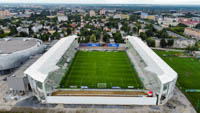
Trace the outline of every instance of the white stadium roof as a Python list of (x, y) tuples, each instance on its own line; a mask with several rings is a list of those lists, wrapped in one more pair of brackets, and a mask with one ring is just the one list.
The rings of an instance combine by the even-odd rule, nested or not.
[(155, 73), (163, 84), (171, 81), (175, 79), (176, 77), (177, 79), (177, 73), (167, 64), (150, 48), (143, 42), (140, 38), (132, 36), (127, 36), (127, 38), (133, 46), (140, 56), (144, 61), (147, 65), (147, 67), (145, 69), (153, 73)]
[(61, 39), (51, 48), (41, 57), (32, 65), (27, 69), (24, 73), (28, 75), (34, 79), (38, 81), (43, 83), (47, 77), (49, 73), (54, 71), (60, 68), (56, 65), (67, 50), (75, 39), (78, 37), (76, 36), (70, 36)]

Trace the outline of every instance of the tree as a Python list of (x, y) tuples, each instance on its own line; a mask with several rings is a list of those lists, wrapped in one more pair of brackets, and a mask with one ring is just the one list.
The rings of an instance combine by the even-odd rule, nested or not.
[(19, 35), (19, 37), (27, 37), (29, 35), (25, 32), (20, 32)]
[(0, 29), (0, 38), (3, 38), (7, 36), (7, 33), (6, 35), (2, 29)]
[(101, 32), (100, 31), (102, 30), (95, 30), (94, 29), (93, 34), (95, 34), (96, 38), (96, 40), (99, 40), (101, 36)]
[(9, 27), (10, 31), (9, 36), (16, 35), (17, 34), (17, 30), (15, 26), (11, 26)]
[(173, 46), (174, 42), (174, 40), (168, 40), (167, 44), (169, 47)]
[(67, 35), (71, 35), (72, 32), (70, 28), (68, 28), (67, 31)]
[(57, 30), (54, 34), (53, 32), (52, 38), (56, 39), (60, 38), (60, 33), (57, 32)]
[(128, 33), (130, 30), (130, 25), (129, 27), (128, 23), (126, 23), (121, 27), (121, 31), (122, 30)]
[(197, 41), (195, 44), (196, 47), (200, 48), (200, 41)]
[(167, 46), (167, 43), (165, 39), (161, 39), (160, 44), (161, 47), (164, 48)]
[(130, 15), (130, 21), (137, 21), (138, 20), (138, 16), (136, 15)]
[(108, 35), (104, 30), (103, 35), (103, 41), (107, 43), (109, 43), (110, 35)]
[(50, 37), (50, 33), (44, 33), (41, 37), (42, 40), (44, 41), (48, 41), (49, 37)]
[(153, 35), (154, 35), (152, 30), (147, 30), (146, 33), (147, 37), (153, 37)]
[(81, 16), (79, 15), (75, 15), (74, 18), (75, 22), (80, 22), (81, 20)]
[(158, 32), (157, 35), (158, 38), (169, 38), (169, 36), (166, 30), (164, 28), (163, 30)]
[(31, 25), (27, 28), (29, 28), (29, 35), (34, 34), (33, 30), (32, 29), (33, 26)]
[(138, 31), (137, 27), (133, 27), (133, 32), (135, 33), (139, 32)]
[(176, 26), (183, 27), (187, 27), (187, 25), (180, 23)]
[(35, 38), (37, 38), (37, 35), (35, 34), (32, 36)]
[(151, 39), (153, 38), (148, 38), (147, 41), (147, 45), (151, 47), (155, 47), (155, 40)]
[(197, 24), (195, 28), (200, 29), (200, 24)]
[(139, 32), (139, 29), (141, 29), (141, 24), (137, 22), (136, 24), (138, 32)]
[(195, 46), (189, 46), (185, 49), (188, 50), (189, 52), (198, 51), (198, 48)]
[(116, 43), (124, 43), (124, 40), (123, 40), (120, 32), (118, 31), (115, 33), (113, 33), (113, 37)]
[(146, 40), (147, 38), (147, 37), (146, 33), (142, 32), (141, 31), (140, 36), (142, 40)]
[(90, 40), (93, 42), (96, 42), (96, 38), (95, 34), (93, 34), (90, 36)]
[(0, 30), (0, 34), (4, 34), (4, 32), (1, 28)]

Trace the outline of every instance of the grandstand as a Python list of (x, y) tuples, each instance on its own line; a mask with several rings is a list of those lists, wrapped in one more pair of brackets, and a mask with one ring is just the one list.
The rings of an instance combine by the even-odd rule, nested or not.
[[(175, 72), (159, 57), (146, 45), (137, 37), (128, 36), (126, 42), (126, 49), (118, 51), (117, 49), (110, 50), (100, 49), (97, 51), (92, 51), (90, 47), (89, 51), (86, 46), (85, 48), (79, 50), (79, 45), (77, 39), (78, 37), (74, 35), (61, 39), (31, 66), (23, 73), (28, 77), (32, 89), (35, 96), (43, 103), (81, 104), (101, 104), (124, 105), (159, 105), (164, 104), (172, 97), (177, 77), (177, 73)], [(99, 45), (97, 44), (89, 44), (92, 45)]]
[(174, 90), (177, 79), (177, 73), (167, 64), (152, 50), (140, 39), (136, 37), (128, 36), (127, 39), (127, 53), (137, 69), (138, 73), (139, 76), (143, 83), (145, 88), (149, 89), (155, 92), (156, 96), (158, 97), (158, 101), (157, 104), (163, 104), (167, 102), (173, 95), (173, 90)]

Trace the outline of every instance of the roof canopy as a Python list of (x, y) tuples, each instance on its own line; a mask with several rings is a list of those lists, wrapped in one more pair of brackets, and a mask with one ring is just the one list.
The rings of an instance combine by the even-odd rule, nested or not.
[(132, 36), (127, 36), (127, 38), (138, 53), (140, 56), (144, 61), (147, 65), (147, 67), (145, 69), (153, 73), (155, 73), (163, 84), (171, 81), (175, 79), (176, 77), (177, 79), (177, 73), (167, 64), (150, 48), (143, 42), (140, 38)]
[(14, 52), (21, 51), (28, 49), (36, 45), (37, 44), (37, 40), (33, 38), (2, 38), (4, 39), (0, 39), (0, 49), (1, 53), (0, 54), (10, 54)]
[(24, 73), (28, 75), (34, 79), (38, 81), (43, 83), (47, 77), (49, 73), (54, 71), (60, 68), (56, 65), (67, 50), (73, 42), (77, 37), (77, 36), (73, 35), (75, 36), (71, 36), (60, 39), (56, 44), (52, 47), (41, 57), (24, 72)]

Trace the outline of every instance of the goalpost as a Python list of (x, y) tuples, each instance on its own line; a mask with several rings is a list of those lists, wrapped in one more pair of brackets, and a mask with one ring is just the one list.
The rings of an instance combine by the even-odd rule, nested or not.
[(98, 83), (97, 86), (99, 88), (107, 88), (107, 84), (105, 83)]

